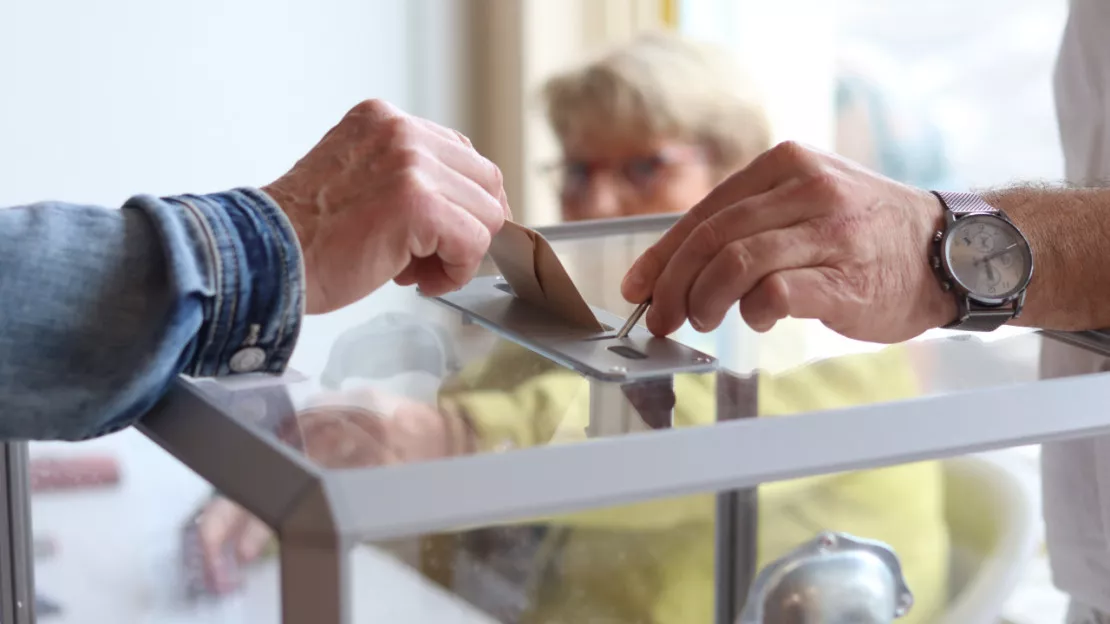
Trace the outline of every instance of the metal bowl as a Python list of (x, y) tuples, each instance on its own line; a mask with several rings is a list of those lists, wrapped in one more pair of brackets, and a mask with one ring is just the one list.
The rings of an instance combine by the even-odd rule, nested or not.
[(913, 597), (903, 576), (899, 560), (892, 548), (880, 542), (858, 538), (842, 533), (824, 533), (767, 566), (756, 577), (738, 624), (886, 624), (906, 614), (912, 606)]

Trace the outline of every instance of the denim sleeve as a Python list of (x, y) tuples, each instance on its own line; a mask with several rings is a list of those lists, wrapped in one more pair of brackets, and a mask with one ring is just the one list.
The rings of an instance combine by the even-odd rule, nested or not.
[(260, 190), (245, 188), (207, 196), (134, 197), (119, 209), (48, 202), (0, 210), (0, 439), (78, 440), (110, 433), (129, 426), (153, 406), (179, 374), (206, 376), (283, 371), (297, 339), (303, 311), (304, 291), (303, 263), (295, 234), (281, 209)]

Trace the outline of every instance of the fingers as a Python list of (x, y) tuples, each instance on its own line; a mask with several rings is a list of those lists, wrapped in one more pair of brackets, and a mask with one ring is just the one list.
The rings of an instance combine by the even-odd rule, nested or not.
[(454, 281), (445, 274), (442, 263), (437, 256), (425, 258), (413, 258), (410, 264), (405, 269), (394, 281), (401, 286), (417, 285), (425, 296), (438, 296), (452, 291), (454, 287)]
[[(731, 305), (744, 298), (759, 284), (778, 272), (820, 264), (825, 258), (826, 253), (804, 225), (793, 228), (767, 231), (748, 238), (736, 241), (724, 247), (697, 275), (689, 289), (688, 302), (690, 323), (699, 331), (709, 331), (718, 327)], [(654, 320), (653, 330), (671, 332), (670, 325), (663, 325), (661, 320)], [(678, 318), (678, 326), (686, 318)]]
[(415, 265), (419, 259), (415, 259), (409, 264), (393, 279), (395, 283), (400, 286), (410, 286), (417, 283), (417, 279), (415, 275), (416, 270)]
[[(445, 166), (485, 191), (490, 196), (489, 200), (459, 203), (471, 211), (495, 233), (504, 219), (511, 218), (503, 187), (503, 177), (498, 167), (475, 150), (470, 140), (458, 131), (447, 128), (426, 119), (410, 115), (393, 105), (381, 100), (368, 100), (356, 106), (348, 115), (364, 117), (374, 125), (385, 123), (390, 127), (394, 143), (403, 146), (403, 153), (416, 154), (419, 161), (419, 151), (423, 151), (432, 156), (432, 160)], [(456, 187), (460, 186), (459, 180), (452, 180), (450, 185)], [(425, 163), (417, 162), (412, 165), (418, 167)], [(498, 207), (495, 211), (490, 209), (490, 205)], [(473, 192), (468, 192), (469, 197), (474, 198)]]
[(760, 155), (745, 168), (729, 177), (686, 214), (633, 264), (622, 283), (622, 295), (630, 302), (638, 303), (647, 299), (654, 292), (656, 282), (674, 255), (695, 229), (722, 209), (768, 191), (792, 178), (801, 172), (809, 172), (815, 165), (816, 153), (796, 143), (786, 141)]
[[(777, 253), (777, 248), (763, 249), (766, 244), (778, 237), (758, 239), (757, 243), (743, 243), (744, 239), (766, 232), (788, 228), (805, 219), (809, 208), (802, 202), (791, 198), (795, 185), (788, 182), (768, 192), (752, 197), (719, 211), (696, 227), (677, 249), (656, 281), (653, 293), (653, 304), (648, 316), (648, 325), (663, 336), (677, 329), (687, 317), (694, 318), (687, 310), (687, 303), (694, 281), (716, 257), (719, 266), (712, 275), (714, 286), (721, 287), (740, 276), (740, 272), (758, 268), (755, 263), (763, 259), (763, 253)], [(699, 320), (709, 322), (712, 318), (698, 316)], [(721, 253), (730, 247), (729, 253)]]
[(413, 245), (410, 249), (413, 259), (394, 279), (400, 285), (417, 285), (427, 296), (438, 296), (457, 289), (468, 282), (477, 272), (494, 236), (511, 215), (503, 189), (492, 195), (470, 178), (449, 167), (445, 163), (438, 166), (439, 197), (432, 200), (432, 205), (424, 208), (423, 214), (415, 215), (409, 228)]
[[(507, 209), (507, 203), (504, 199), (503, 179), (499, 168), (468, 145), (453, 139), (436, 136), (429, 138), (426, 147), (435, 159), (462, 177), (468, 184), (484, 191), (489, 197), (480, 201), (474, 196), (474, 190), (468, 190), (466, 194), (474, 199), (473, 207), (468, 202), (461, 205), (474, 210), (476, 215), (496, 233), (504, 219), (511, 218), (511, 213)], [(459, 186), (460, 182), (454, 179), (450, 186)]]
[(498, 231), (505, 219), (511, 217), (511, 213), (506, 213), (506, 201), (503, 205), (504, 194), (500, 171), (494, 164), (477, 153), (458, 144), (435, 139), (436, 144), (428, 147), (437, 151), (433, 152), (434, 161), (427, 166), (440, 192), (455, 203), (470, 212), (494, 234)]
[(746, 323), (755, 330), (762, 332), (769, 331), (780, 320), (788, 316), (796, 318), (832, 318), (839, 306), (839, 294), (827, 268), (821, 267), (806, 267), (772, 273), (766, 277), (740, 301), (741, 314)]
[[(411, 169), (421, 172), (416, 181), (422, 182), (424, 196), (431, 195), (421, 207), (422, 214), (414, 215), (410, 227), (412, 244), (410, 251), (414, 259), (393, 279), (403, 285), (416, 284), (426, 295), (437, 296), (455, 290), (470, 280), (477, 271), (493, 237), (500, 229), (504, 221), (512, 217), (499, 168), (472, 148), (470, 141), (458, 133), (426, 120), (413, 118), (412, 122), (421, 138), (409, 137), (408, 141), (418, 147), (410, 153), (414, 160)], [(479, 231), (477, 226), (484, 227), (485, 233)]]
[[(496, 233), (505, 219), (511, 219), (512, 215), (503, 187), (503, 177), (499, 168), (491, 161), (475, 150), (470, 139), (458, 131), (441, 126), (429, 120), (416, 117), (407, 117), (413, 125), (429, 134), (424, 144), (428, 150), (437, 160), (486, 191), (501, 210), (495, 212), (489, 211), (489, 201), (473, 205), (477, 217), (491, 228), (492, 233)], [(472, 208), (471, 204), (462, 202), (463, 207)]]
[(415, 217), (409, 228), (415, 243), (411, 251), (416, 258), (410, 265), (412, 269), (408, 275), (424, 293), (430, 296), (438, 296), (459, 288), (470, 280), (477, 272), (492, 239), (491, 231), (471, 213), (444, 196), (443, 200)]

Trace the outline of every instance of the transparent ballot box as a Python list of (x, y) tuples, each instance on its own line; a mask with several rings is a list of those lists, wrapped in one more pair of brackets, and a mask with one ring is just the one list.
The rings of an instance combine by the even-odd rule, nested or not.
[[(212, 486), (207, 504), (234, 515), (241, 530), (209, 530), (200, 509), (194, 539), (195, 591), (216, 598), (247, 591), (258, 576), (273, 580), (249, 619), (291, 624), (449, 622), (904, 622), (970, 621), (987, 598), (1007, 595), (1018, 581), (1014, 571), (1034, 554), (1040, 530), (1014, 519), (1038, 517), (1037, 503), (987, 451), (1110, 432), (1110, 420), (1101, 411), (1110, 395), (1099, 335), (1061, 335), (1009, 329), (983, 336), (937, 331), (900, 345), (874, 345), (841, 339), (817, 322), (786, 320), (764, 335), (749, 331), (734, 308), (720, 329), (703, 335), (685, 327), (669, 338), (656, 338), (639, 326), (625, 340), (613, 337), (632, 307), (618, 296), (626, 267), (671, 223), (667, 217), (557, 226), (543, 231), (604, 328), (585, 332), (514, 296), (492, 265), (462, 290), (437, 299), (391, 285), (345, 310), (307, 319), (289, 371), (285, 376), (180, 381), (139, 429)], [(1042, 367), (1045, 357), (1074, 365)]]

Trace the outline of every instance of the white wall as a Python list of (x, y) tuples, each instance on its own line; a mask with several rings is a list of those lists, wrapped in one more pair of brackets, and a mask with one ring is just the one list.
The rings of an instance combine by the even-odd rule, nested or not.
[(775, 141), (790, 139), (825, 148), (831, 147), (833, 138), (834, 55), (829, 52), (835, 47), (837, 3), (824, 0), (686, 0), (680, 4), (680, 30), (691, 37), (717, 43), (732, 50), (764, 97)]
[(0, 3), (0, 206), (47, 198), (117, 204), (133, 193), (206, 192), (243, 184), (262, 185), (282, 173), (353, 104), (367, 97), (382, 97), (429, 116), (460, 125), (465, 112), (451, 105), (463, 83), (439, 78), (459, 75), (450, 68), (464, 57), (453, 47), (464, 43), (448, 36), (457, 1), (447, 0), (194, 0), (180, 3), (144, 0), (5, 0)]

